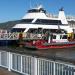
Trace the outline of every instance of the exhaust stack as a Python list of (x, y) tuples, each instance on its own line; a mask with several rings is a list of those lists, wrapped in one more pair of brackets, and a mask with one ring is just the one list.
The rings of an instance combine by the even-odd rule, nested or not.
[(59, 14), (58, 19), (61, 20), (62, 24), (68, 24), (64, 11), (64, 9), (62, 7), (59, 11)]

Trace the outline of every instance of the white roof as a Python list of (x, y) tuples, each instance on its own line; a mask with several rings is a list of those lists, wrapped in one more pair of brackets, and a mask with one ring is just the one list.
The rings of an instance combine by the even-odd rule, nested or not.
[(48, 17), (45, 13), (28, 13), (21, 19), (36, 19), (34, 18), (39, 19), (47, 19), (56, 20), (60, 20), (57, 18)]

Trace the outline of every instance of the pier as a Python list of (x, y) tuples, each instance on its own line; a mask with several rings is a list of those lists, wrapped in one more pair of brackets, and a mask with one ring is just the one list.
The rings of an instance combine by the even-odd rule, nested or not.
[(19, 75), (19, 74), (8, 71), (8, 70), (1, 67), (0, 70), (0, 75)]

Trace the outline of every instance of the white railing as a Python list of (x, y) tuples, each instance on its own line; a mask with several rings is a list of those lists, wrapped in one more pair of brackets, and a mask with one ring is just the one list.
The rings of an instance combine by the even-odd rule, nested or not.
[(54, 61), (41, 58), (38, 58), (26, 55), (18, 54), (9, 52), (1, 51), (0, 52), (0, 65), (1, 67), (5, 67), (6, 68), (10, 71), (12, 70), (20, 73), (26, 75), (75, 75), (75, 65), (63, 63)]
[[(19, 38), (20, 33), (14, 33), (16, 32), (12, 33), (0, 33), (0, 40), (18, 40)], [(40, 36), (38, 34), (26, 33), (22, 33), (22, 37), (25, 39), (37, 39), (42, 37), (41, 33)]]
[[(30, 33), (26, 33), (26, 37), (23, 38), (26, 39), (41, 39), (42, 38), (42, 34), (38, 34)], [(23, 33), (23, 35), (24, 35), (24, 34)]]
[(0, 33), (0, 40), (17, 40), (19, 37), (19, 33)]

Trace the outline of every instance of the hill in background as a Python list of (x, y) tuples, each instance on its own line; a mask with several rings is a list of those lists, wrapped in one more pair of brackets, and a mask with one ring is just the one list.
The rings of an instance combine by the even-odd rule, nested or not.
[[(4, 29), (9, 30), (14, 26), (17, 24), (24, 22), (21, 20), (16, 20), (14, 21), (10, 21), (2, 23), (0, 23), (0, 29)], [(68, 21), (69, 24), (72, 28), (74, 24), (75, 26), (75, 21)]]
[(0, 29), (4, 29), (9, 30), (15, 25), (21, 22), (19, 21), (21, 20), (17, 20), (15, 21), (7, 21), (9, 22), (0, 23)]

